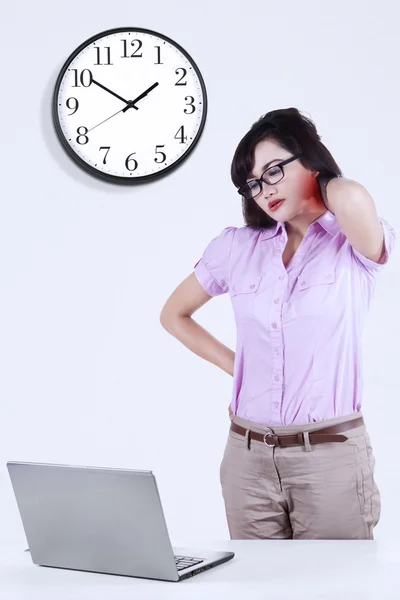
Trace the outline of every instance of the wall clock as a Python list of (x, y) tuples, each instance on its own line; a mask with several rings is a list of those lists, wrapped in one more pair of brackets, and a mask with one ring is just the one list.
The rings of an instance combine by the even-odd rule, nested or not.
[(58, 75), (53, 95), (53, 121), (57, 135), (68, 155), (87, 172), (104, 180), (124, 184), (143, 182), (163, 176), (181, 164), (193, 150), (203, 132), (207, 111), (207, 98), (205, 84), (199, 69), (186, 50), (166, 36), (148, 29), (127, 27), (107, 30), (87, 39), (69, 56)]

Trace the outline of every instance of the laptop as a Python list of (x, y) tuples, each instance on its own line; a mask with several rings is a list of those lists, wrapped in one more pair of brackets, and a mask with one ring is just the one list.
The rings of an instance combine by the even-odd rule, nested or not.
[(9, 461), (7, 466), (33, 563), (37, 565), (176, 582), (181, 581), (232, 559), (236, 553), (225, 551), (207, 551), (188, 548), (172, 548), (155, 476), (152, 471)]

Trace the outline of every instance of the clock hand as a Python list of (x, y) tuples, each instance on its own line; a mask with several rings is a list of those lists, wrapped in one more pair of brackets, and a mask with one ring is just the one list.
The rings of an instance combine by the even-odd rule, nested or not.
[[(93, 79), (92, 78), (92, 83), (96, 84), (98, 86), (116, 97), (121, 100), (126, 104), (128, 105), (128, 108), (131, 107), (131, 101), (127, 101), (122, 97), (105, 86), (101, 84), (97, 81)], [(136, 107), (132, 105), (132, 108), (134, 108), (138, 111), (137, 107)]]
[(159, 85), (159, 83), (155, 82), (141, 94), (136, 98), (133, 100), (128, 102), (127, 104), (128, 104), (123, 110), (123, 112), (125, 112), (130, 108), (138, 108), (135, 106), (136, 102), (137, 102), (146, 96), (147, 96), (150, 91)]
[(107, 121), (116, 115), (125, 110), (126, 109), (121, 109), (109, 117), (99, 123), (90, 129), (89, 128), (88, 133), (103, 123)]
[(144, 97), (153, 89), (159, 85), (157, 81), (153, 85), (148, 88), (141, 94), (138, 97), (131, 101), (126, 101), (110, 90), (109, 90), (94, 80), (92, 81), (101, 87), (102, 87), (125, 102), (126, 102), (127, 106), (113, 114), (87, 131), (89, 132), (103, 123), (107, 121), (115, 116), (121, 112), (126, 112), (129, 108), (133, 108), (138, 109), (134, 104), (138, 101)]

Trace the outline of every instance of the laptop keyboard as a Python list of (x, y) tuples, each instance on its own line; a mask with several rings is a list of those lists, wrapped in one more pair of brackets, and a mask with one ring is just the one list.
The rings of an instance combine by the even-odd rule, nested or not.
[(175, 555), (175, 560), (177, 568), (177, 570), (181, 570), (198, 564), (205, 561), (203, 560), (205, 559)]

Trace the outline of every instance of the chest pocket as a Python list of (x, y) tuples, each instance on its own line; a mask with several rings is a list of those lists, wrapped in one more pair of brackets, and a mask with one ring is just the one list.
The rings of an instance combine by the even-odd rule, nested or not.
[(336, 297), (336, 274), (334, 268), (326, 268), (316, 272), (304, 273), (297, 277), (290, 302), (291, 307), (290, 311), (298, 316), (302, 316), (323, 315), (331, 312), (335, 305)]
[(262, 275), (253, 275), (247, 274), (242, 276), (237, 281), (233, 281), (229, 291), (236, 319), (237, 320), (244, 320), (253, 317), (254, 313), (255, 298), (259, 290), (262, 277)]

